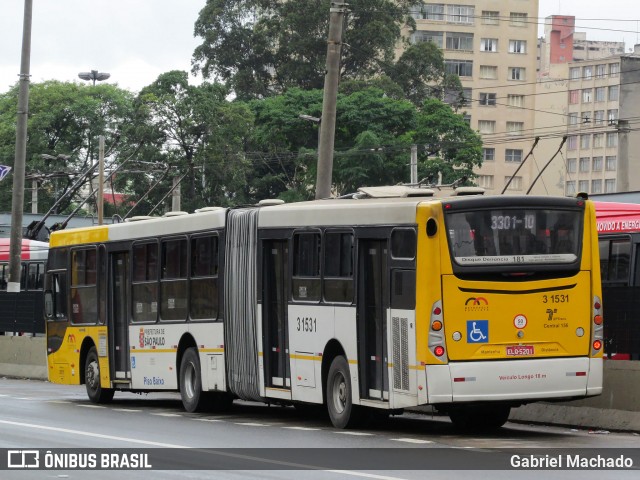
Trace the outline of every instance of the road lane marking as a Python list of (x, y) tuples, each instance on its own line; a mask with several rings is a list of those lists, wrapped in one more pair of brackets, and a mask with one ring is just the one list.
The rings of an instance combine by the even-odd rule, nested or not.
[(425, 444), (434, 443), (431, 441), (418, 439), (408, 438), (392, 438), (391, 441), (395, 441), (408, 443), (421, 444)]
[(225, 422), (225, 420), (218, 419), (204, 418), (194, 418), (193, 420), (205, 422)]
[(58, 400), (47, 400), (46, 403), (64, 404), (68, 404), (72, 403), (70, 401)]
[(87, 408), (91, 408), (102, 409), (106, 408), (105, 406), (97, 405), (81, 404), (76, 405), (79, 407)]
[(292, 427), (283, 427), (281, 428), (287, 429), (305, 431), (316, 431), (321, 430), (320, 428), (306, 427), (294, 426), (290, 426)]
[(261, 427), (265, 427), (270, 425), (260, 423), (246, 422), (233, 422), (237, 425), (248, 426)]
[(372, 436), (375, 434), (366, 432), (348, 431), (337, 431), (333, 433), (346, 435), (359, 436)]
[(16, 422), (4, 420), (0, 420), (0, 424), (11, 425), (21, 427), (52, 431), (77, 435), (104, 439), (118, 441), (168, 448), (189, 448), (189, 447), (182, 445), (171, 444), (130, 438), (82, 431), (57, 427), (53, 427), (42, 425), (25, 423), (21, 422)]
[(135, 409), (121, 408), (113, 408), (110, 410), (118, 412), (140, 412), (143, 410), (139, 409)]
[(167, 417), (179, 417), (183, 416), (181, 414), (171, 413), (150, 413), (151, 415)]

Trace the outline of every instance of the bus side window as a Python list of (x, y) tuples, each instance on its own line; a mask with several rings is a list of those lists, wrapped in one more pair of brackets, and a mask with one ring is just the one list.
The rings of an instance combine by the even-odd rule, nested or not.
[(7, 287), (8, 278), (7, 278), (9, 273), (8, 270), (8, 265), (6, 264), (0, 264), (0, 291), (6, 291)]
[(292, 284), (292, 291), (293, 299), (297, 301), (319, 301), (321, 295), (320, 272), (320, 256), (321, 238), (319, 233), (304, 232), (294, 234), (294, 243), (293, 256), (294, 260)]
[(354, 287), (353, 275), (354, 267), (354, 237), (352, 233), (338, 232), (332, 232), (326, 231), (324, 238), (325, 243), (324, 256), (324, 276), (323, 280), (325, 301), (332, 302), (350, 303), (353, 301)]
[(53, 305), (53, 314), (51, 320), (66, 320), (67, 316), (66, 286), (66, 273), (56, 273), (52, 275)]
[(609, 281), (628, 285), (629, 281), (629, 269), (631, 248), (631, 244), (630, 240), (626, 239), (624, 240), (615, 240), (611, 242), (610, 268)]
[(599, 240), (600, 262), (601, 275), (601, 279), (603, 282), (608, 280), (609, 260), (609, 252), (610, 240)]

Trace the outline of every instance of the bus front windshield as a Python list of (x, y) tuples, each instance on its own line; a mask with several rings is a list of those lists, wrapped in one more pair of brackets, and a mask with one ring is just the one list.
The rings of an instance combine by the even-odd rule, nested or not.
[(445, 221), (449, 244), (453, 260), (460, 266), (543, 264), (567, 264), (575, 262), (578, 258), (582, 241), (582, 224), (583, 212), (576, 210), (539, 209), (531, 208), (500, 208), (447, 213)]

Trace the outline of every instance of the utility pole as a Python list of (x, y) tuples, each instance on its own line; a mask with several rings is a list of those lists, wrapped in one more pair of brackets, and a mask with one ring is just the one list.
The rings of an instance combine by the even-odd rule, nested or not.
[(316, 188), (316, 199), (327, 198), (331, 195), (332, 170), (335, 136), (336, 112), (337, 94), (340, 72), (340, 68), (343, 22), (346, 6), (342, 0), (335, 0), (331, 2), (325, 80), (323, 98), (322, 122), (320, 124), (320, 140), (318, 148), (318, 158)]
[(417, 185), (418, 181), (417, 168), (417, 145), (413, 144), (411, 146), (411, 158), (410, 169), (411, 167), (410, 174), (411, 174), (410, 181), (411, 185)]
[(173, 178), (172, 193), (172, 207), (171, 211), (181, 211), (181, 196), (180, 181), (182, 180), (175, 177)]
[(97, 205), (98, 225), (103, 225), (104, 213), (104, 161), (105, 137), (101, 135), (99, 138), (99, 161), (98, 174), (98, 184), (96, 201)]
[(19, 77), (19, 91), (17, 117), (15, 160), (13, 168), (13, 184), (9, 263), (9, 280), (7, 286), (7, 292), (20, 292), (22, 241), (22, 235), (25, 171), (28, 111), (29, 97), (32, 8), (32, 0), (25, 0), (24, 9), (21, 67)]

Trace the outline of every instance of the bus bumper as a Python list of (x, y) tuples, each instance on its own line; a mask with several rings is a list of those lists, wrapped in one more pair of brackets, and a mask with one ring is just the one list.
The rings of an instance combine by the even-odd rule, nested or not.
[(603, 372), (603, 361), (599, 358), (548, 358), (542, 359), (470, 362), (453, 362), (446, 365), (430, 365), (426, 367), (428, 404), (485, 401), (514, 401), (567, 399), (598, 395), (602, 393)]

